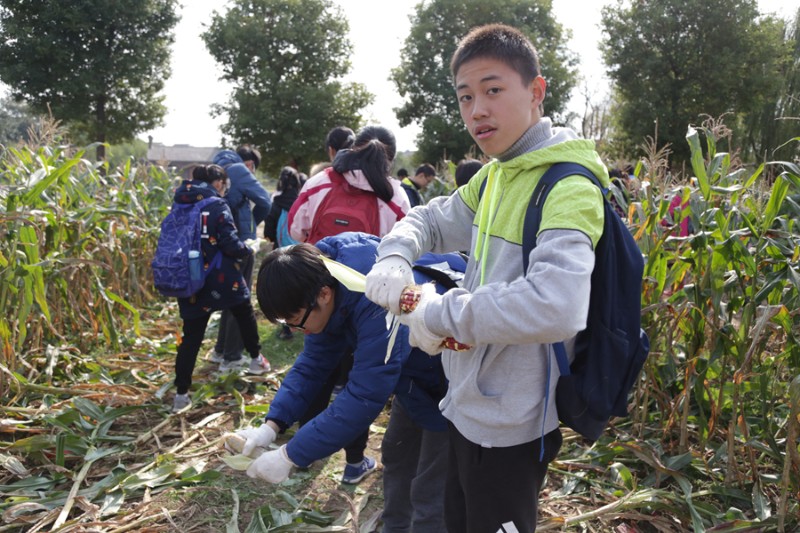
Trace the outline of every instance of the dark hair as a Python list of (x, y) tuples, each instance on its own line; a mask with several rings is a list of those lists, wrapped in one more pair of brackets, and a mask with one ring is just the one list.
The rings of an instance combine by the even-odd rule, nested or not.
[(408, 177), (408, 171), (404, 168), (400, 168), (397, 173), (398, 178), (403, 178)]
[(210, 184), (218, 180), (227, 180), (227, 174), (223, 167), (215, 164), (211, 164), (207, 165), (199, 165), (194, 167), (192, 171), (192, 180), (201, 181)]
[(415, 176), (421, 174), (428, 176), (436, 176), (436, 170), (432, 165), (425, 163), (417, 168), (415, 172)]
[(458, 187), (465, 185), (480, 169), (483, 165), (480, 161), (473, 159), (462, 159), (458, 164), (455, 173), (455, 180)]
[(527, 85), (540, 74), (540, 68), (538, 55), (531, 41), (521, 32), (515, 28), (501, 24), (490, 24), (474, 28), (460, 41), (450, 63), (451, 74), (455, 80), (461, 66), (466, 62), (482, 58), (490, 58), (498, 60), (509, 66), (521, 76), (523, 84)]
[(259, 151), (254, 147), (248, 144), (246, 144), (237, 148), (237, 153), (243, 161), (253, 161), (254, 167), (258, 169), (261, 159), (261, 155)]
[(335, 287), (338, 283), (328, 270), (321, 258), (321, 251), (306, 242), (273, 250), (265, 257), (259, 269), (256, 288), (258, 304), (267, 319), (273, 323), (296, 314), (300, 309), (308, 307), (316, 298), (323, 287)]
[(346, 149), (338, 152), (333, 162), (333, 168), (340, 173), (361, 169), (376, 195), (382, 200), (386, 202), (390, 201), (393, 196), (394, 192), (388, 177), (390, 173), (391, 165), (396, 153), (396, 143), (395, 138), (391, 131), (381, 126), (368, 126), (360, 131), (352, 149)]
[(300, 174), (292, 167), (286, 165), (281, 171), (276, 189), (279, 191), (299, 190), (302, 185)]
[(352, 129), (343, 126), (339, 126), (330, 130), (327, 135), (325, 143), (326, 148), (332, 148), (337, 152), (340, 150), (352, 147), (356, 139), (355, 134)]

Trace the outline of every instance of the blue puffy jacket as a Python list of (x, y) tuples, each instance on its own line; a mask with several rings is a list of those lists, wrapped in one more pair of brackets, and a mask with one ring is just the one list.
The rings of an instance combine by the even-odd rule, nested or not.
[[(283, 428), (289, 427), (305, 413), (309, 403), (345, 354), (353, 350), (354, 362), (346, 387), (322, 413), (298, 430), (287, 446), (288, 457), (299, 466), (306, 466), (315, 460), (329, 456), (357, 437), (373, 422), (393, 392), (404, 397), (403, 403), (415, 421), (427, 429), (444, 430), (446, 423), (436, 407), (444, 384), (439, 360), (409, 346), (406, 326), (400, 327), (389, 361), (384, 363), (388, 341), (386, 325), (386, 311), (370, 301), (361, 293), (352, 292), (340, 284), (336, 286), (335, 309), (322, 333), (305, 337), (304, 348), (284, 380), (271, 405), (267, 418)], [(362, 233), (344, 233), (320, 240), (316, 245), (325, 255), (366, 275), (375, 263), (379, 238)]]
[[(249, 256), (253, 252), (239, 239), (229, 206), (222, 200), (208, 204), (205, 217), (207, 223), (202, 234), (202, 251), (204, 262), (208, 265), (220, 250), (222, 254), (220, 267), (209, 272), (203, 287), (199, 292), (191, 297), (178, 299), (181, 318), (186, 319), (196, 318), (212, 311), (226, 309), (250, 299), (250, 292), (239, 267), (238, 260)], [(218, 196), (215, 189), (202, 181), (184, 181), (175, 192), (174, 203), (193, 204), (207, 197)]]
[[(214, 156), (213, 162), (225, 169), (230, 181), (230, 188), (226, 195), (226, 199), (233, 210), (240, 238), (246, 240), (256, 238), (256, 227), (269, 213), (272, 203), (270, 195), (245, 165), (242, 159), (236, 152), (229, 150), (222, 150)], [(250, 207), (251, 200), (255, 205), (255, 211)]]
[[(446, 431), (448, 423), (437, 406), (447, 391), (447, 383), (441, 363), (441, 354), (432, 356), (416, 348), (412, 348), (406, 361), (395, 389), (395, 400), (403, 406), (411, 420), (427, 431)], [(414, 264), (414, 276), (417, 283), (436, 282), (436, 290), (441, 294), (456, 285), (454, 279), (461, 279), (466, 269), (466, 260), (459, 253), (440, 254), (424, 253)], [(449, 275), (444, 272), (449, 270)]]

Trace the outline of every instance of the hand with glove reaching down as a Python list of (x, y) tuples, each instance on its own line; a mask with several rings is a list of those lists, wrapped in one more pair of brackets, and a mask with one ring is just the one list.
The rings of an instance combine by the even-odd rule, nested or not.
[(274, 423), (269, 421), (258, 427), (250, 427), (241, 429), (235, 432), (236, 435), (247, 440), (242, 449), (241, 453), (246, 456), (253, 457), (253, 453), (259, 448), (267, 449), (269, 445), (273, 443), (277, 436), (277, 430), (273, 427)]
[(289, 458), (286, 451), (286, 445), (282, 445), (279, 449), (270, 451), (261, 455), (251, 463), (246, 472), (249, 477), (261, 479), (271, 483), (279, 483), (288, 479), (289, 475), (294, 464)]

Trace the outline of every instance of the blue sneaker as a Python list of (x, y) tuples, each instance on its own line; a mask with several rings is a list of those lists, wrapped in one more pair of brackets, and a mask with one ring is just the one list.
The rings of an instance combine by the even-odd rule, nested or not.
[(376, 469), (376, 462), (372, 457), (365, 456), (363, 460), (359, 463), (354, 465), (348, 463), (345, 467), (342, 479), (342, 483), (353, 484), (359, 483), (363, 478)]

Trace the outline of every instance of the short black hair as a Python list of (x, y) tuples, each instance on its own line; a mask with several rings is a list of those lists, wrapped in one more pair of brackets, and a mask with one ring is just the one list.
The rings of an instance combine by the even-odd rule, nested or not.
[(352, 147), (355, 142), (356, 138), (354, 131), (347, 127), (341, 125), (330, 130), (327, 135), (325, 144), (326, 148), (332, 148), (337, 152), (340, 150)]
[(408, 172), (405, 168), (401, 168), (397, 171), (397, 175), (399, 178), (403, 178), (408, 177)]
[(436, 169), (431, 165), (426, 163), (416, 168), (415, 175), (423, 174), (427, 176), (436, 176)]
[(455, 173), (455, 182), (458, 187), (465, 185), (483, 166), (479, 160), (471, 159), (462, 159), (458, 164)]
[(539, 59), (535, 48), (527, 36), (515, 28), (501, 24), (489, 24), (472, 29), (459, 43), (450, 63), (451, 73), (454, 81), (461, 66), (466, 62), (482, 58), (490, 58), (498, 60), (506, 64), (520, 75), (524, 85), (530, 84), (540, 73)]
[(296, 314), (300, 309), (307, 308), (316, 298), (323, 287), (335, 287), (339, 282), (330, 274), (322, 259), (320, 250), (306, 242), (273, 250), (265, 257), (259, 269), (256, 288), (258, 304), (267, 319), (273, 323)]
[(258, 168), (261, 160), (261, 155), (259, 151), (254, 147), (248, 144), (246, 144), (237, 148), (237, 154), (241, 157), (242, 161), (252, 161), (255, 168)]
[(282, 167), (282, 169), (278, 179), (278, 183), (276, 187), (276, 191), (284, 191), (297, 190), (299, 191), (302, 186), (301, 177), (297, 170), (289, 166)]

